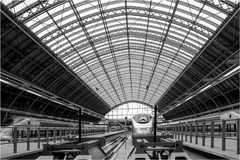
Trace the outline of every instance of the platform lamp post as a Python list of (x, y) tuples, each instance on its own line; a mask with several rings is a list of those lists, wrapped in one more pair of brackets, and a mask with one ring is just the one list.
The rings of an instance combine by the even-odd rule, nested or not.
[(81, 121), (82, 117), (81, 108), (79, 108), (79, 114), (78, 112), (79, 118), (79, 126), (78, 137), (79, 135), (78, 143), (81, 143)]

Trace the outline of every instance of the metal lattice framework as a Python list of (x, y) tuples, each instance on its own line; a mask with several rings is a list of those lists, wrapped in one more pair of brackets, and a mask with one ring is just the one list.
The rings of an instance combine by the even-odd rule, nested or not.
[[(25, 54), (21, 49), (29, 45), (25, 59), (21, 57), (14, 67), (5, 67), (4, 70), (21, 77), (20, 71), (24, 70), (21, 65), (29, 59), (33, 59), (24, 72), (31, 76), (27, 80), (59, 96), (103, 115), (113, 108), (127, 102), (140, 102), (149, 106), (158, 105), (161, 112), (165, 113), (175, 107), (179, 106), (182, 102), (195, 94), (195, 90), (200, 90), (207, 86), (201, 81), (207, 78), (208, 73), (213, 73), (215, 77), (233, 66), (210, 65), (208, 72), (202, 74), (200, 65), (206, 60), (208, 65), (215, 61), (210, 59), (215, 54), (216, 48), (211, 54), (211, 49), (207, 50), (206, 46), (210, 44), (215, 47), (220, 46), (220, 51), (216, 52), (221, 58), (221, 51), (228, 50), (221, 62), (225, 62), (238, 53), (237, 39), (230, 45), (220, 44), (227, 41), (228, 37), (235, 38), (240, 29), (233, 28), (236, 33), (228, 35), (223, 35), (220, 39), (227, 39), (221, 42), (216, 40), (213, 45), (210, 39), (220, 32), (229, 17), (236, 17), (239, 13), (239, 4), (237, 0), (229, 1), (207, 0), (201, 1), (179, 0), (81, 0), (47, 0), (43, 1), (37, 0), (1, 0), (2, 4), (12, 13), (18, 27), (24, 26), (24, 31), (41, 47), (41, 56), (35, 56), (36, 46), (31, 48), (32, 41), (24, 42), (25, 35), (21, 37), (21, 43), (15, 42), (13, 33), (6, 29), (2, 35), (8, 37), (1, 44), (6, 48)], [(4, 65), (15, 64), (7, 55), (4, 59)], [(43, 66), (31, 70), (32, 63), (40, 64)], [(175, 115), (166, 115), (169, 119), (179, 117)], [(186, 114), (193, 114), (198, 113), (190, 111)], [(209, 53), (209, 58), (203, 57)], [(14, 48), (19, 44), (21, 48)], [(200, 53), (204, 56), (199, 58)], [(49, 57), (50, 54), (54, 60)], [(7, 44), (12, 41), (12, 44)]]
[(80, 1), (76, 0), (62, 1), (55, 0), (51, 1), (17, 1), (9, 2), (2, 0), (17, 17), (20, 21), (32, 30), (42, 41), (46, 45), (68, 66), (93, 89), (112, 107), (122, 102), (127, 101), (134, 100), (154, 105), (162, 94), (165, 92), (175, 79), (183, 70), (204, 44), (233, 9), (231, 3), (204, 1), (193, 2), (183, 1), (94, 1)]

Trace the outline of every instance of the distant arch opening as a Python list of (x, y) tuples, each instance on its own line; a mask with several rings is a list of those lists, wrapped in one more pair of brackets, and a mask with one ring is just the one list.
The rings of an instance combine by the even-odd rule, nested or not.
[(105, 116), (106, 119), (109, 119), (124, 120), (126, 116), (128, 118), (126, 119), (131, 119), (133, 115), (137, 114), (144, 113), (148, 114), (153, 115), (153, 108), (152, 108), (148, 105), (142, 103), (134, 102), (128, 102), (130, 103), (125, 103), (121, 105), (118, 106), (112, 110), (107, 114)]

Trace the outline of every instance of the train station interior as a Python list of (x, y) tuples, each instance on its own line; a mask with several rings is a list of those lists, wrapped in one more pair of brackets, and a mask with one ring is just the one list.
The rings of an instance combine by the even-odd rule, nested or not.
[(137, 160), (141, 159), (150, 160), (156, 159), (160, 160), (229, 159), (240, 160), (240, 87), (239, 83), (240, 73), (239, 25), (240, 15), (240, 0), (234, 0), (0, 0), (1, 6), (1, 102), (0, 159), (32, 159), (43, 160), (47, 159), (100, 160)]

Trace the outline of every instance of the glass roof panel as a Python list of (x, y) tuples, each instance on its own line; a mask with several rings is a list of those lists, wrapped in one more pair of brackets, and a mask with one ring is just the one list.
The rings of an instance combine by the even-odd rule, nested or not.
[[(221, 0), (207, 1), (206, 2), (198, 1), (180, 0), (179, 2), (166, 0), (161, 1), (157, 0), (152, 0), (151, 9), (149, 0), (143, 1), (135, 0), (129, 1), (107, 0), (102, 0), (98, 1), (94, 0), (88, 1), (81, 0), (59, 1), (54, 0), (48, 1), (24, 0), (26, 1), (1, 0), (17, 17), (21, 23), (25, 24), (37, 37), (43, 39), (43, 43), (47, 46), (95, 92), (111, 107), (127, 101), (139, 101), (153, 106), (164, 93), (172, 83), (199, 51), (209, 38), (217, 29), (234, 8)], [(232, 0), (235, 5), (238, 1)]]

